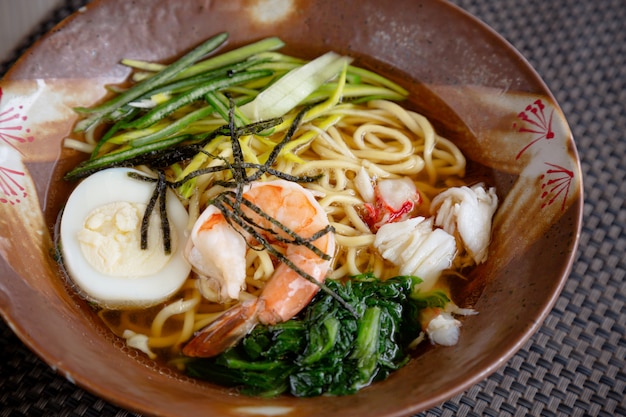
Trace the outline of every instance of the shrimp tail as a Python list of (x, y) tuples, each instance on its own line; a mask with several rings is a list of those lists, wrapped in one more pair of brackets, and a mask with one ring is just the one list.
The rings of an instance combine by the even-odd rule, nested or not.
[(196, 333), (196, 335), (185, 345), (182, 351), (184, 355), (191, 357), (210, 357), (215, 356), (227, 349), (233, 346), (252, 330), (258, 322), (258, 313), (264, 303), (258, 299), (253, 300), (240, 303), (232, 307), (226, 311), (206, 327)]

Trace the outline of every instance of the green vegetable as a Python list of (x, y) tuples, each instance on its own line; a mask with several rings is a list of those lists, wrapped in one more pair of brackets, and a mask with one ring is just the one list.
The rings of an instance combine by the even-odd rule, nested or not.
[(188, 375), (224, 385), (240, 388), (243, 393), (264, 397), (287, 393), (301, 397), (324, 395), (349, 395), (376, 381), (383, 380), (393, 371), (406, 364), (409, 358), (408, 345), (420, 334), (419, 309), (428, 305), (441, 305), (443, 299), (437, 291), (425, 295), (414, 292), (413, 287), (421, 281), (417, 277), (401, 276), (382, 281), (369, 274), (363, 274), (344, 284), (334, 281), (327, 281), (328, 288), (338, 295), (359, 314), (356, 318), (327, 293), (320, 292), (302, 313), (290, 321), (272, 326), (259, 325), (238, 345), (213, 358), (191, 358), (185, 363)]
[(141, 117), (128, 124), (126, 128), (135, 128), (139, 129), (148, 127), (179, 109), (200, 99), (208, 93), (239, 83), (265, 77), (271, 75), (271, 72), (266, 70), (261, 70), (257, 71), (248, 71), (235, 74), (231, 76), (227, 76), (213, 79), (207, 82), (157, 106)]
[[(282, 48), (285, 44), (282, 40), (276, 37), (270, 37), (258, 41), (201, 61), (182, 71), (173, 79), (176, 80), (194, 76), (202, 73), (243, 61), (254, 55), (256, 55)], [(160, 72), (168, 67), (164, 65), (134, 60), (126, 59), (122, 61), (122, 64), (149, 71)]]
[[(177, 136), (135, 147), (130, 147), (82, 162), (64, 176), (64, 180), (76, 180), (85, 177), (103, 169), (122, 166), (132, 166), (148, 164), (154, 168), (162, 168), (190, 158), (197, 154), (205, 145), (216, 137), (222, 135), (230, 135), (230, 128), (224, 125), (207, 134), (190, 135), (188, 134)], [(251, 124), (237, 128), (236, 136), (252, 134), (257, 134), (273, 127), (281, 122), (280, 118)], [(187, 144), (181, 145), (184, 141)]]
[(177, 136), (158, 142), (138, 147), (122, 150), (83, 162), (64, 175), (64, 180), (74, 180), (83, 178), (96, 172), (103, 169), (118, 166), (129, 166), (138, 165), (138, 161), (178, 144), (190, 138), (190, 135)]
[(101, 120), (111, 113), (145, 93), (158, 86), (177, 75), (181, 71), (194, 63), (203, 56), (214, 50), (226, 41), (228, 35), (224, 32), (209, 39), (175, 62), (154, 76), (136, 84), (131, 88), (103, 104), (99, 106), (91, 108), (76, 108), (75, 111), (91, 115), (77, 124), (76, 130), (81, 131), (87, 129)]
[(338, 55), (332, 51), (327, 53), (299, 67), (292, 70), (262, 92), (252, 101), (241, 107), (242, 113), (250, 120), (260, 120), (277, 117), (281, 117), (295, 107), (327, 81), (338, 74), (344, 66), (350, 62), (350, 58)]
[[(182, 178), (210, 163), (209, 151), (195, 146), (196, 154), (189, 155), (191, 148), (180, 144), (208, 135), (216, 138), (221, 131), (224, 119), (228, 122), (229, 99), (235, 104), (234, 114), (237, 127), (249, 125), (250, 121), (283, 118), (283, 123), (263, 132), (258, 130), (254, 133), (260, 141), (262, 135), (276, 134), (289, 128), (298, 113), (305, 107), (311, 107), (305, 121), (326, 116), (318, 125), (322, 127), (334, 123), (344, 116), (340, 113), (328, 116), (343, 98), (356, 102), (380, 97), (397, 100), (405, 99), (407, 92), (396, 84), (372, 72), (349, 65), (350, 58), (330, 52), (309, 62), (273, 51), (285, 45), (279, 38), (271, 37), (213, 56), (205, 57), (226, 41), (228, 34), (222, 33), (211, 38), (171, 64), (165, 65), (126, 59), (123, 64), (146, 71), (134, 85), (102, 104), (91, 108), (77, 108), (76, 111), (86, 116), (77, 124), (76, 132), (102, 126), (103, 136), (96, 144), (88, 160), (66, 175), (66, 179), (76, 179), (109, 166), (129, 166), (141, 163), (153, 168), (167, 168), (163, 161), (171, 161), (169, 166)], [(290, 159), (297, 161), (297, 151), (315, 137), (315, 131), (308, 131), (289, 144), (282, 143), (275, 147)], [(180, 192), (187, 198), (195, 182), (181, 186)], [(261, 160), (271, 153), (275, 159), (279, 155), (276, 150), (265, 153)], [(248, 147), (244, 151), (250, 157)]]

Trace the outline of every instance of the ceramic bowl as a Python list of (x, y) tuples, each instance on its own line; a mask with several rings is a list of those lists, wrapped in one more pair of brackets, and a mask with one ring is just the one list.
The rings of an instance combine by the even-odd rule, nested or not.
[[(411, 415), (434, 406), (472, 386), (503, 365), (539, 327), (553, 305), (570, 271), (579, 235), (582, 209), (581, 172), (573, 139), (562, 112), (549, 90), (521, 55), (488, 27), (446, 1), (397, 0), (392, 8), (377, 0), (236, 0), (220, 1), (186, 0), (96, 0), (60, 24), (25, 53), (0, 83), (0, 304), (2, 316), (24, 343), (59, 373), (86, 390), (129, 410), (166, 416), (212, 415), (231, 416), (390, 416)], [(465, 320), (457, 346), (427, 349), (387, 379), (350, 396), (338, 397), (260, 399), (244, 396), (207, 383), (190, 380), (127, 349), (65, 285), (51, 254), (53, 226), (67, 193), (56, 167), (68, 157), (60, 145), (78, 118), (71, 108), (93, 105), (106, 95), (105, 85), (122, 83), (130, 72), (118, 62), (128, 57), (167, 63), (215, 33), (229, 31), (228, 48), (270, 36), (279, 36), (287, 43), (286, 52), (310, 58), (330, 50), (353, 56), (356, 64), (379, 71), (404, 85), (412, 94), (411, 104), (431, 118), (439, 131), (455, 140), (469, 159), (487, 167), (500, 198), (488, 262), (475, 269), (463, 290), (479, 314)]]

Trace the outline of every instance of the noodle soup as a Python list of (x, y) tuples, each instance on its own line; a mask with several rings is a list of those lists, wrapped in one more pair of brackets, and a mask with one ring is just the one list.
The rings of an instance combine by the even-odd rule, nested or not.
[[(164, 251), (189, 263), (180, 283), (147, 300), (142, 294), (126, 304), (79, 283), (80, 268), (69, 262), (68, 243), (74, 235), (60, 236), (61, 255), (72, 289), (90, 302), (102, 321), (132, 349), (184, 371), (205, 351), (195, 345), (211, 345), (212, 358), (234, 350), (255, 328), (271, 328), (303, 319), (317, 302), (337, 302), (358, 320), (369, 314), (389, 314), (379, 306), (394, 302), (414, 334), (395, 335), (400, 351), (392, 367), (378, 368), (354, 385), (356, 391), (401, 366), (418, 343), (454, 344), (459, 336), (460, 316), (475, 314), (451, 288), (473, 267), (487, 259), (491, 219), (497, 207), (497, 196), (482, 169), (469, 163), (451, 138), (442, 136), (429, 118), (417, 111), (416, 101), (403, 86), (352, 63), (350, 58), (325, 54), (311, 61), (277, 52), (281, 43), (272, 38), (261, 49), (226, 64), (210, 65), (189, 54), (167, 67), (134, 62), (135, 78), (127, 92), (158, 78), (187, 58), (163, 83), (145, 88), (115, 108), (80, 109), (86, 116), (79, 124), (76, 139), (66, 140), (66, 147), (91, 155), (86, 162), (59, 167), (60, 174), (70, 181), (83, 180), (118, 166), (133, 167), (133, 180), (149, 184), (155, 191), (143, 201), (144, 218), (135, 216), (130, 230), (148, 237), (148, 227), (161, 230), (149, 248), (173, 245)], [(343, 284), (354, 279), (355, 288), (363, 282), (406, 286), (394, 300), (384, 298), (371, 309), (357, 300), (353, 305), (342, 299)], [(174, 225), (173, 212), (166, 209), (166, 195), (179, 201), (185, 210), (184, 227)], [(113, 235), (106, 235), (98, 229), (98, 241), (117, 240), (131, 215), (117, 221)], [(282, 114), (272, 113), (286, 98), (302, 95)], [(161, 223), (149, 223), (148, 207), (160, 216)], [(296, 395), (338, 394), (326, 383), (327, 390)], [(178, 226), (179, 241), (167, 242)], [(252, 392), (267, 395), (291, 391), (286, 390)], [(75, 222), (83, 219), (62, 218), (60, 222)], [(277, 87), (294, 74), (296, 79)], [(284, 91), (279, 99), (266, 98)], [(280, 279), (286, 284), (267, 285)], [(85, 240), (95, 242), (92, 232)]]

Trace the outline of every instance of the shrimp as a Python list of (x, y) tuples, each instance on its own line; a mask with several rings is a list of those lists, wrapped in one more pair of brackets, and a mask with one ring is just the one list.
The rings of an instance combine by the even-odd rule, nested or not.
[[(245, 256), (247, 245), (243, 236), (236, 230), (230, 226), (219, 209), (213, 205), (209, 205), (204, 211), (193, 226), (190, 237), (187, 242), (185, 253), (187, 259), (200, 279), (198, 287), (203, 296), (212, 301), (226, 301), (238, 298), (240, 290), (244, 287), (246, 275)], [(216, 296), (213, 289), (216, 285), (218, 289)]]
[[(309, 278), (322, 284), (330, 271), (335, 249), (335, 235), (329, 232), (329, 223), (327, 215), (311, 193), (298, 184), (283, 179), (265, 182), (255, 182), (244, 188), (243, 199), (259, 207), (270, 219), (255, 212), (244, 204), (240, 206), (244, 215), (252, 220), (258, 233), (256, 238), (246, 231), (229, 224), (220, 210), (209, 207), (209, 214), (200, 216), (192, 231), (188, 252), (194, 255), (188, 257), (195, 270), (216, 273), (221, 286), (233, 287), (245, 282), (245, 270), (232, 268), (245, 263), (245, 251), (240, 250), (240, 241), (253, 245), (260, 239), (282, 248), (287, 263), (282, 262), (276, 269), (257, 298), (243, 301), (230, 308), (209, 325), (197, 333), (183, 348), (183, 353), (188, 356), (205, 357), (215, 356), (236, 343), (259, 323), (269, 325), (287, 321), (308, 305), (320, 287)], [(219, 254), (224, 255), (229, 244), (234, 242), (235, 250), (223, 260), (218, 261)], [(310, 242), (313, 248), (307, 246), (304, 242)], [(228, 240), (219, 242), (226, 235)], [(232, 278), (234, 285), (227, 281)]]

